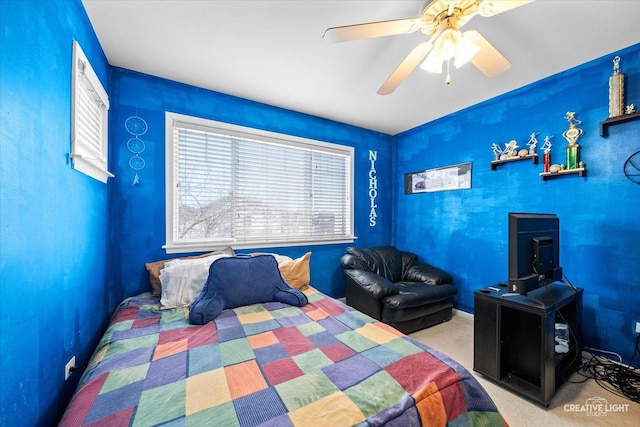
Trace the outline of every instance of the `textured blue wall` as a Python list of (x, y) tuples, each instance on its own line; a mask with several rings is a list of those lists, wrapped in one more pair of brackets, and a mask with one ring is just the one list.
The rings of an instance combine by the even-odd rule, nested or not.
[[(161, 246), (165, 243), (165, 111), (183, 114), (296, 136), (346, 145), (355, 147), (355, 233), (358, 238), (354, 245), (367, 246), (387, 244), (391, 241), (392, 185), (393, 176), (391, 155), (394, 151), (394, 139), (390, 136), (186, 85), (122, 69), (113, 69), (112, 77), (111, 163), (117, 178), (113, 180), (110, 204), (111, 256), (110, 275), (111, 287), (120, 291), (119, 298), (151, 289), (143, 263), (178, 256), (174, 254), (167, 255)], [(339, 261), (348, 244), (327, 245), (278, 248), (257, 248), (238, 250), (242, 252), (262, 250), (284, 254), (296, 258), (311, 250), (311, 282), (318, 289), (333, 296), (344, 296), (343, 284)], [(132, 186), (134, 174), (128, 163), (132, 155), (125, 145), (131, 136), (124, 128), (125, 119), (136, 114), (147, 122), (149, 130), (142, 138), (147, 146), (141, 155), (147, 164), (140, 174), (140, 184)], [(369, 227), (369, 150), (377, 150), (377, 177), (380, 188), (377, 199), (378, 220), (375, 227)]]
[(108, 200), (107, 186), (72, 169), (68, 158), (71, 136), (71, 101), (72, 39), (78, 40), (104, 85), (108, 87), (109, 67), (80, 1), (2, 1), (0, 6), (0, 329), (0, 426), (52, 425), (56, 422), (76, 385), (81, 372), (77, 372), (64, 382), (64, 365), (75, 354), (78, 366), (86, 363), (113, 307), (106, 307)]
[[(640, 320), (640, 283), (638, 267), (640, 256), (640, 186), (627, 179), (623, 173), (623, 166), (628, 157), (640, 150), (640, 120), (611, 127), (608, 139), (599, 136), (599, 123), (608, 117), (608, 79), (615, 53), (398, 135), (396, 186), (396, 241), (399, 246), (415, 251), (429, 261), (453, 273), (459, 292), (456, 298), (456, 308), (473, 313), (473, 290), (507, 280), (508, 211), (554, 213), (560, 217), (561, 235), (560, 260), (567, 278), (576, 286), (584, 288), (584, 319), (582, 332), (588, 346), (619, 352), (629, 361), (633, 352), (632, 320)], [(501, 145), (514, 138), (524, 148), (531, 132), (539, 132), (538, 152), (545, 136), (552, 135), (552, 163), (565, 163), (564, 147), (568, 144), (561, 134), (569, 127), (564, 117), (567, 111), (575, 111), (584, 133), (579, 142), (589, 175), (585, 178), (574, 175), (543, 181), (538, 177), (543, 165), (525, 161), (500, 165), (496, 171), (489, 169), (492, 158), (491, 144), (495, 142)], [(403, 173), (473, 161), (472, 189), (409, 195), (402, 194)], [(616, 53), (622, 57), (621, 68), (627, 77), (627, 102), (640, 106), (640, 44)]]

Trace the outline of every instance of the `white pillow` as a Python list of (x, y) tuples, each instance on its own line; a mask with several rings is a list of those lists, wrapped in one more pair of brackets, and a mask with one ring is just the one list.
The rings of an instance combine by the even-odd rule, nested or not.
[(285, 255), (281, 255), (276, 253), (260, 252), (257, 252), (249, 254), (253, 256), (262, 255), (269, 255), (273, 256), (278, 264), (285, 262), (292, 261), (293, 259), (292, 258)]
[(269, 253), (269, 255), (271, 255), (275, 258), (277, 263), (279, 264), (283, 262), (288, 262), (293, 260), (292, 258), (284, 255), (281, 255), (273, 253)]
[(190, 306), (200, 294), (207, 280), (210, 266), (215, 259), (231, 256), (224, 254), (220, 254), (203, 258), (175, 260), (165, 264), (165, 268), (160, 271), (160, 278), (162, 293), (160, 302), (162, 309), (167, 309), (179, 307)]

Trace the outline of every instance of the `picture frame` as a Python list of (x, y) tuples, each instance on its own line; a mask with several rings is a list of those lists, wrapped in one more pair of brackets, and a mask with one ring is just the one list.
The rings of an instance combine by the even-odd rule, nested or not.
[(413, 172), (404, 174), (404, 184), (405, 194), (413, 194), (454, 190), (471, 189), (472, 162), (467, 162), (453, 165)]

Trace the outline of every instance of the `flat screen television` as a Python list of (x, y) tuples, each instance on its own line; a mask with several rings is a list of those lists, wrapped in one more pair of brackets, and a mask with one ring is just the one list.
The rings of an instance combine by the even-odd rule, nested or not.
[(554, 214), (522, 213), (509, 213), (508, 288), (509, 292), (525, 295), (530, 291), (548, 283), (562, 279), (562, 270), (559, 260), (559, 218)]

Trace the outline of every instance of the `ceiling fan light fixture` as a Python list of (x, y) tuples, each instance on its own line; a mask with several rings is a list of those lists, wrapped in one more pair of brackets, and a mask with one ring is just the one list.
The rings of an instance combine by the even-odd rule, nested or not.
[(431, 73), (442, 73), (442, 67), (443, 61), (448, 60), (455, 55), (455, 41), (451, 34), (451, 30), (445, 30), (436, 37), (434, 41), (432, 50), (429, 53), (420, 67)]
[(434, 48), (429, 53), (425, 59), (420, 66), (423, 69), (429, 72), (438, 74), (442, 73), (442, 67), (444, 59), (441, 55), (439, 51)]
[(458, 32), (457, 41), (455, 51), (455, 58), (454, 65), (458, 68), (468, 62), (480, 51), (480, 47), (475, 44), (465, 37), (462, 33)]
[(439, 34), (434, 42), (433, 48), (420, 66), (422, 68), (429, 72), (436, 73), (442, 73), (442, 63), (454, 57), (454, 65), (458, 68), (471, 60), (473, 56), (479, 52), (480, 48), (463, 35), (459, 30), (450, 29), (446, 29)]

